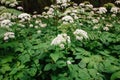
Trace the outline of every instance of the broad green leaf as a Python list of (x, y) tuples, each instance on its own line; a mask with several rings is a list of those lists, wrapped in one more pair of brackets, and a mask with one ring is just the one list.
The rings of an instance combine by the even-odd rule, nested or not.
[(57, 53), (54, 53), (50, 54), (50, 56), (55, 63), (59, 58), (59, 53), (55, 52)]
[(60, 68), (65, 67), (66, 66), (66, 62), (61, 60), (60, 60), (56, 62), (57, 66)]
[(44, 68), (44, 71), (48, 71), (52, 68), (52, 64), (51, 63), (47, 64)]
[(5, 57), (1, 59), (0, 63), (2, 64), (10, 62), (12, 62), (13, 56), (5, 56)]
[(1, 71), (4, 75), (6, 71), (10, 71), (11, 69), (9, 65), (10, 64), (5, 63), (7, 64), (3, 64), (1, 70), (0, 68), (0, 73)]
[(91, 78), (95, 78), (98, 72), (96, 71), (98, 70), (92, 69), (88, 69), (89, 74), (93, 77)]
[(29, 53), (27, 54), (22, 54), (19, 58), (19, 60), (22, 62), (20, 63), (25, 63), (29, 61), (30, 61), (30, 57)]
[(115, 80), (118, 79), (116, 80), (120, 79), (120, 71), (113, 73), (110, 80)]
[(37, 71), (37, 69), (35, 68), (30, 68), (29, 67), (28, 72), (30, 75), (31, 76), (35, 76), (35, 75)]

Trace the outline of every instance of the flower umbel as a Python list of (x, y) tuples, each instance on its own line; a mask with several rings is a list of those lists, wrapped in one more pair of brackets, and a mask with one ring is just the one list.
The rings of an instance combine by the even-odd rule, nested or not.
[(76, 37), (77, 40), (83, 40), (83, 38), (87, 39), (88, 37), (87, 32), (83, 31), (85, 30), (80, 29), (76, 29), (73, 33)]
[(70, 37), (66, 35), (68, 34), (58, 34), (58, 36), (52, 40), (51, 45), (58, 45), (63, 48), (64, 46), (64, 44), (72, 42), (70, 41)]

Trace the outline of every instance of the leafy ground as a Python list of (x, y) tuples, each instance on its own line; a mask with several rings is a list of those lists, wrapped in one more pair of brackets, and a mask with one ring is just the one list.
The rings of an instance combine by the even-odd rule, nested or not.
[(4, 7), (0, 7), (0, 64), (0, 80), (119, 80), (120, 78), (120, 16), (120, 8), (116, 7), (112, 4), (106, 4), (105, 7), (94, 8), (89, 2), (82, 3), (79, 5), (70, 2), (66, 2), (66, 4), (62, 3), (59, 3), (55, 5), (51, 5), (51, 7), (45, 7), (45, 11), (41, 14), (35, 14), (31, 15), (18, 10), (10, 9)]

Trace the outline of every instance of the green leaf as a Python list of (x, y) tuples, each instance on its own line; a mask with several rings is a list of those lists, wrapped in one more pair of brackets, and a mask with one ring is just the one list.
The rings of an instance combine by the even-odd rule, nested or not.
[(30, 68), (29, 67), (28, 72), (30, 75), (31, 76), (35, 76), (35, 75), (37, 71), (37, 69), (35, 68)]
[(65, 67), (66, 66), (66, 62), (61, 60), (60, 60), (56, 62), (57, 66), (60, 68)]
[(94, 78), (95, 78), (97, 74), (97, 70), (93, 69), (88, 69), (90, 75)]
[(20, 59), (21, 63), (25, 63), (29, 61), (30, 61), (30, 55), (28, 54), (22, 54), (19, 58), (19, 61)]
[(53, 53), (51, 54), (50, 55), (50, 56), (53, 60), (55, 63), (59, 58), (59, 53)]
[(20, 65), (20, 66), (13, 68), (11, 72), (10, 71), (10, 75), (12, 75), (16, 74), (16, 73), (26, 67), (24, 66), (26, 65)]
[(52, 64), (51, 63), (47, 64), (44, 68), (44, 71), (48, 71), (52, 68)]
[(6, 71), (10, 71), (11, 69), (9, 65), (10, 64), (3, 64), (1, 70), (0, 68), (0, 73), (1, 71), (4, 75)]
[(5, 56), (5, 58), (2, 58), (1, 62), (0, 63), (2, 64), (7, 63), (12, 61), (13, 57), (14, 56)]
[(113, 73), (110, 80), (113, 80), (120, 79), (120, 71)]

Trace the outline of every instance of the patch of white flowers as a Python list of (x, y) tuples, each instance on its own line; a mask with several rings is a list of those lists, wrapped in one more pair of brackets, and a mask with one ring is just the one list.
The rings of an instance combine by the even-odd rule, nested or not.
[(99, 22), (98, 19), (93, 19), (92, 22), (94, 23), (98, 23)]
[(73, 23), (74, 21), (74, 20), (71, 16), (67, 15), (62, 18), (63, 23)]
[(23, 10), (23, 7), (22, 6), (18, 6), (17, 9), (19, 10)]
[(108, 10), (104, 7), (100, 7), (98, 13), (101, 14), (108, 12), (106, 11)]
[(9, 20), (3, 20), (2, 22), (1, 20), (0, 26), (5, 28), (9, 28), (12, 24), (13, 23)]
[(58, 34), (58, 36), (52, 40), (51, 45), (57, 45), (62, 48), (64, 48), (64, 44), (72, 42), (70, 41), (70, 37), (68, 35), (64, 33), (65, 34)]
[(109, 31), (109, 28), (107, 26), (103, 28), (103, 30), (108, 31)]
[(48, 12), (47, 10), (47, 15), (52, 18), (54, 15), (54, 9), (53, 8), (49, 8)]
[(12, 16), (11, 13), (2, 13), (0, 16), (0, 20), (9, 19), (11, 19)]
[(4, 40), (6, 41), (11, 38), (11, 39), (15, 38), (15, 34), (12, 32), (6, 32), (4, 35)]
[(89, 38), (88, 37), (87, 32), (81, 29), (76, 29), (73, 33), (76, 37), (77, 40), (81, 40)]
[(70, 0), (56, 0), (57, 4), (60, 4), (70, 2)]
[(112, 7), (110, 11), (110, 12), (114, 13), (118, 13), (118, 9), (120, 8), (116, 7)]
[(30, 14), (24, 13), (23, 13), (19, 15), (18, 16), (19, 20), (20, 18), (20, 22), (29, 21), (31, 18)]
[(116, 4), (120, 4), (120, 0), (116, 0), (115, 2)]
[[(43, 28), (45, 27), (48, 25), (46, 23), (42, 23), (42, 21), (41, 20), (37, 20), (35, 21), (36, 26), (34, 26), (35, 28), (38, 28), (39, 26)], [(33, 25), (31, 24), (30, 27), (33, 27)], [(32, 26), (31, 26), (32, 25)]]
[(16, 0), (1, 0), (0, 3), (2, 4), (9, 5), (10, 7), (14, 7), (19, 4), (18, 3)]

